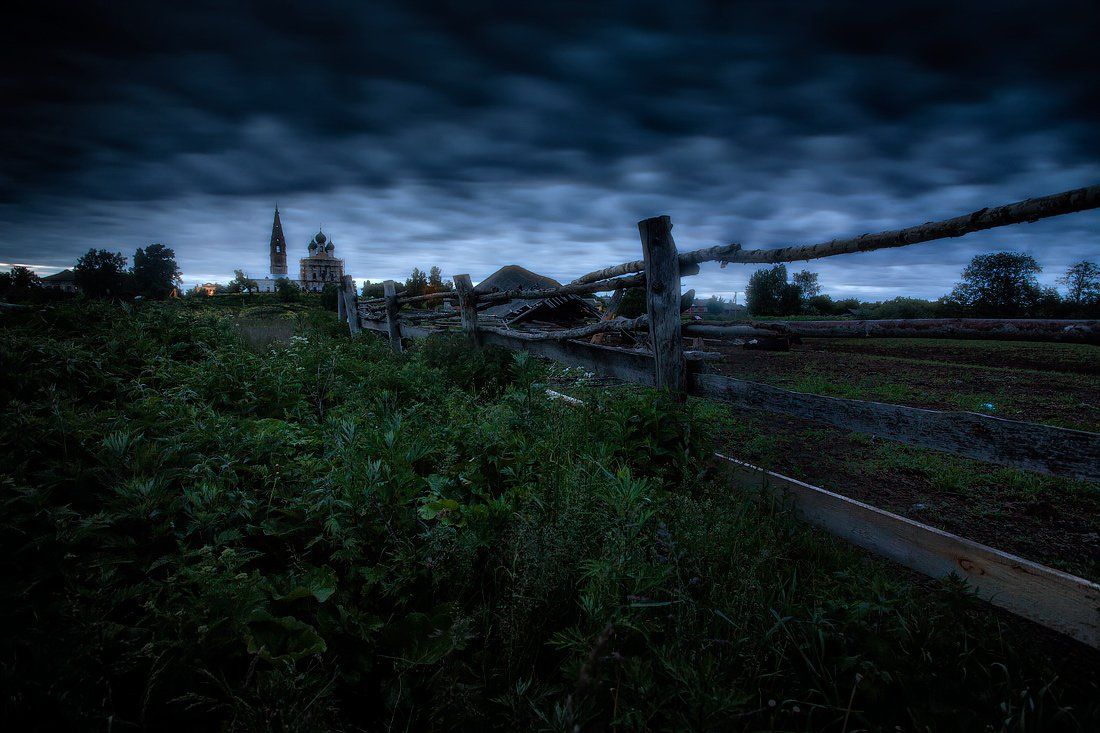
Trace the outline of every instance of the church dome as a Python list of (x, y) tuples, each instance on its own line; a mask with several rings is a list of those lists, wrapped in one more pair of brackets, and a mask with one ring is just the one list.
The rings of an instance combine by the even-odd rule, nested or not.
[(322, 245), (327, 241), (327, 236), (322, 232), (320, 231), (315, 235), (314, 240), (317, 244)]
[(334, 250), (334, 246), (333, 242), (329, 241), (329, 242), (325, 248), (326, 251), (331, 252)]

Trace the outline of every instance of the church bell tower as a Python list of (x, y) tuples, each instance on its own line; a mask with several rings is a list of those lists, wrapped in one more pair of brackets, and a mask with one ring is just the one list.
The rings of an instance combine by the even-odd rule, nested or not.
[(276, 205), (270, 243), (270, 273), (273, 275), (287, 275), (287, 266), (286, 243), (282, 228), (278, 209)]

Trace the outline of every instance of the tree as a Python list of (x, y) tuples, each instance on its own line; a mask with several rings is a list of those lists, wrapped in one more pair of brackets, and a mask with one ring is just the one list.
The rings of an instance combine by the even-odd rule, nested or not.
[(634, 318), (647, 313), (646, 292), (644, 288), (629, 288), (624, 291), (619, 307), (618, 314), (623, 317), (628, 318)]
[(338, 301), (341, 296), (340, 286), (335, 283), (325, 283), (322, 290), (320, 299), (322, 309), (333, 311), (338, 310)]
[(787, 268), (781, 264), (758, 270), (751, 276), (746, 291), (746, 305), (749, 313), (760, 316), (777, 315), (794, 315), (801, 311), (802, 292), (798, 285), (787, 282)]
[(412, 297), (423, 295), (427, 286), (428, 282), (427, 278), (423, 272), (414, 267), (409, 279), (405, 282), (405, 292), (407, 296)]
[(444, 285), (442, 280), (441, 269), (437, 266), (431, 266), (428, 277), (428, 285), (432, 290), (432, 292), (438, 292), (444, 289)]
[(821, 315), (830, 315), (835, 313), (836, 305), (830, 295), (826, 294), (820, 294), (808, 298), (806, 303), (809, 311), (814, 314)]
[(975, 256), (963, 272), (963, 282), (956, 285), (947, 299), (950, 304), (955, 304), (963, 310), (975, 315), (1006, 317), (1016, 317), (1031, 314), (1042, 298), (1049, 298), (1049, 294), (1044, 295), (1038, 283), (1037, 275), (1042, 269), (1033, 257), (1024, 253), (999, 252)]
[(300, 294), (300, 289), (297, 284), (285, 277), (280, 277), (275, 280), (274, 287), (280, 301), (285, 302), (289, 302), (298, 301)]
[(128, 274), (126, 270), (127, 258), (120, 253), (115, 253), (102, 249), (97, 250), (93, 248), (79, 258), (74, 268), (74, 277), (76, 286), (81, 289), (86, 296), (93, 298), (121, 297), (129, 289)]
[(367, 298), (383, 297), (384, 293), (384, 287), (382, 283), (372, 283), (368, 280), (365, 280), (362, 285), (361, 292), (362, 297)]
[(227, 287), (227, 291), (231, 293), (241, 293), (239, 292), (251, 293), (258, 290), (258, 285), (255, 280), (247, 277), (241, 269), (236, 269), (234, 278)]
[(5, 289), (10, 288), (24, 290), (29, 290), (41, 286), (41, 279), (34, 271), (29, 268), (22, 266), (14, 266), (9, 273), (0, 274), (0, 285)]
[(715, 295), (713, 295), (706, 301), (705, 306), (706, 310), (709, 315), (720, 315), (724, 312), (726, 305), (726, 301)]
[(1091, 304), (1100, 300), (1100, 266), (1090, 261), (1081, 261), (1070, 266), (1063, 277), (1056, 281), (1067, 288), (1067, 295), (1066, 300), (1077, 306)]
[(182, 274), (175, 259), (174, 251), (160, 243), (150, 244), (146, 249), (138, 248), (135, 253), (132, 274), (134, 287), (139, 295), (152, 299), (163, 299), (169, 296), (181, 281)]
[(811, 298), (820, 294), (822, 289), (818, 280), (818, 273), (803, 270), (792, 275), (792, 282), (801, 289), (802, 296), (806, 298)]

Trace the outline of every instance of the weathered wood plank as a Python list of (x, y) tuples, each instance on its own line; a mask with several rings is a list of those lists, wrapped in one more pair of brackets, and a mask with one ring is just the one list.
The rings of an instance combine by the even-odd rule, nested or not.
[(397, 298), (395, 281), (387, 280), (383, 284), (384, 290), (387, 330), (391, 348), (397, 353), (401, 353), (403, 349), (401, 338), (401, 327), (399, 313), (400, 306)]
[(675, 243), (671, 234), (672, 224), (668, 215), (641, 220), (638, 224), (645, 264), (647, 309), (649, 320), (649, 328), (654, 356), (656, 386), (660, 389), (667, 389), (675, 395), (685, 395), (687, 383), (681, 339), (679, 262)]
[(800, 517), (851, 543), (929, 576), (939, 578), (955, 573), (966, 580), (980, 598), (1020, 616), (1060, 632), (1091, 646), (1100, 648), (1100, 585), (891, 513), (823, 489), (719, 454), (719, 458), (728, 466), (735, 485), (754, 490), (763, 487), (779, 496), (788, 497)]
[(349, 325), (349, 330), (352, 335), (357, 335), (360, 331), (360, 324), (358, 316), (358, 299), (354, 279), (350, 276), (344, 276), (342, 284), (342, 291), (339, 300), (343, 304), (345, 316)]
[[(615, 319), (618, 315), (625, 293), (625, 289), (617, 289), (614, 292), (608, 304), (601, 317), (601, 320), (608, 321)], [(606, 334), (595, 334), (591, 339), (591, 343), (596, 344), (602, 344), (606, 338)]]
[(476, 308), (478, 297), (474, 290), (470, 276), (466, 274), (454, 275), (453, 280), (458, 297), (462, 331), (475, 344), (479, 343), (479, 338)]
[(529, 341), (494, 330), (481, 332), (483, 345), (495, 345), (515, 351), (524, 351), (569, 365), (582, 367), (601, 376), (610, 377), (647, 386), (654, 386), (652, 353), (641, 350), (630, 350), (575, 341)]
[(609, 320), (603, 320), (577, 327), (557, 330), (506, 329), (488, 326), (479, 326), (479, 331), (492, 331), (527, 341), (550, 340), (562, 341), (588, 337), (594, 334), (606, 333), (616, 331), (632, 331), (642, 327), (648, 322), (648, 317), (644, 315), (633, 319), (623, 318), (616, 318)]
[(969, 412), (946, 412), (875, 402), (830, 397), (789, 391), (778, 387), (712, 374), (696, 374), (692, 381), (691, 394), (733, 403), (738, 406), (821, 421), (846, 429), (1005, 466), (1100, 483), (1100, 434), (1003, 419)]
[(1100, 344), (1100, 320), (991, 319), (888, 319), (883, 320), (775, 321), (746, 321), (731, 323), (699, 323), (687, 324), (682, 327), (683, 335), (716, 338), (739, 338), (770, 335), (789, 335), (810, 338), (935, 338), (1080, 343)]

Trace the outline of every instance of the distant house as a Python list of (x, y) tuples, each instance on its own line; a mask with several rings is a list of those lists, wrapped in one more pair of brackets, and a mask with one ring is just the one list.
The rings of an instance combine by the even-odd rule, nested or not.
[[(574, 295), (566, 295), (535, 299), (515, 299), (499, 303), (492, 303), (483, 308), (479, 308), (479, 316), (496, 317), (509, 326), (524, 322), (538, 322), (550, 324), (574, 324), (600, 315), (594, 301)], [(480, 282), (474, 289), (476, 293), (486, 294), (517, 289), (535, 290), (560, 287), (561, 283), (549, 277), (537, 274), (517, 265), (509, 265), (501, 268)]]
[(208, 297), (212, 297), (218, 293), (220, 286), (215, 283), (204, 283), (195, 287), (195, 291), (203, 294)]
[(42, 286), (66, 292), (75, 293), (80, 291), (75, 282), (75, 272), (71, 269), (66, 269), (55, 274), (40, 278)]

